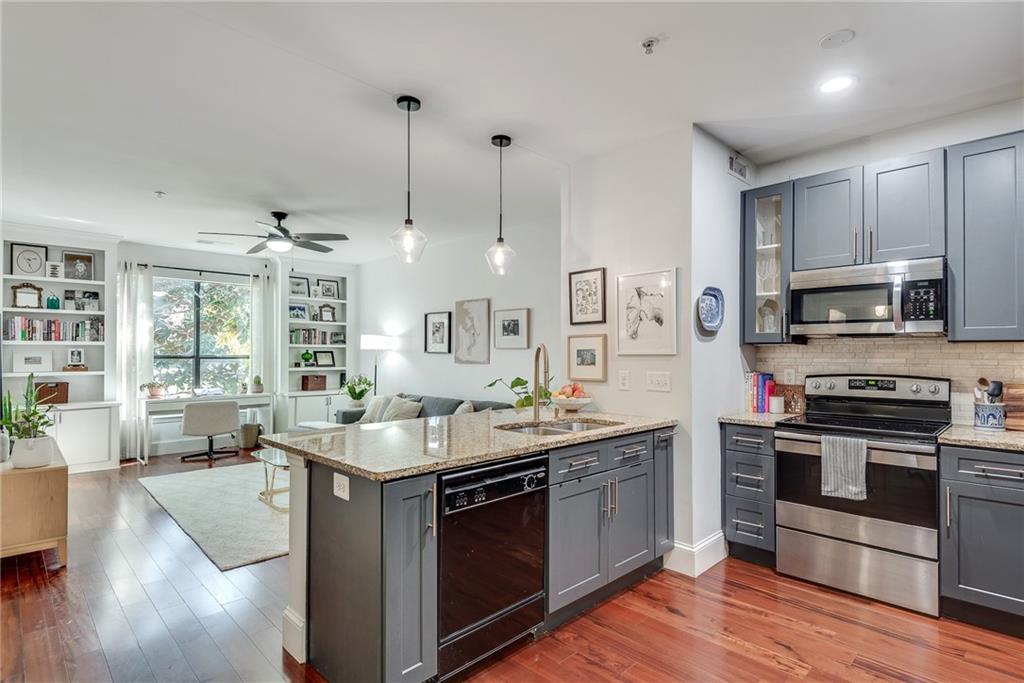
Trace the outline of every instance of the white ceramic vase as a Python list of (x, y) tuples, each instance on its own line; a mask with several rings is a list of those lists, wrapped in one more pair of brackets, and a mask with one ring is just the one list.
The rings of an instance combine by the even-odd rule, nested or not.
[(364, 407), (365, 403), (362, 399), (351, 399), (351, 407), (356, 408), (360, 408)]
[(4, 462), (9, 458), (10, 452), (10, 446), (11, 446), (8, 434), (5, 432), (0, 432), (0, 463)]
[(260, 384), (254, 384), (250, 386), (250, 394), (258, 394), (263, 393), (264, 389), (264, 385)]
[(12, 467), (17, 469), (41, 467), (50, 464), (53, 454), (55, 443), (51, 436), (47, 435), (41, 437), (25, 439), (16, 439), (11, 454)]

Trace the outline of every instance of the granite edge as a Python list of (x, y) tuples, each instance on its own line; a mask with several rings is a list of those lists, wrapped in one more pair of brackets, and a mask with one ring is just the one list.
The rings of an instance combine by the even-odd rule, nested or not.
[(773, 427), (781, 420), (798, 416), (798, 413), (748, 413), (750, 412), (727, 415), (718, 417), (719, 424), (729, 424), (760, 427)]
[(969, 425), (953, 425), (938, 436), (939, 445), (971, 447), (985, 449), (1010, 451), (1024, 454), (1024, 432), (1014, 431), (980, 431)]

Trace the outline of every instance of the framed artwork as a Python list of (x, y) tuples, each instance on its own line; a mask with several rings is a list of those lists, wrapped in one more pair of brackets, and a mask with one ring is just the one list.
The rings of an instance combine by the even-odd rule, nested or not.
[(451, 328), (452, 314), (450, 310), (441, 312), (431, 312), (425, 314), (424, 340), (424, 352), (429, 353), (435, 353), (446, 354), (451, 353)]
[(569, 298), (570, 324), (579, 324), (602, 323), (606, 322), (606, 269), (603, 267), (569, 273)]
[(69, 348), (67, 355), (67, 365), (71, 367), (84, 366), (84, 349), (80, 348)]
[(335, 280), (317, 279), (317, 286), (321, 287), (322, 298), (339, 299), (340, 297), (339, 293), (340, 289), (339, 282)]
[(289, 295), (295, 297), (310, 297), (310, 288), (309, 279), (305, 277), (295, 276), (289, 276)]
[(506, 309), (494, 311), (494, 347), (498, 349), (529, 349), (529, 308), (523, 308), (519, 309)]
[(319, 320), (326, 322), (336, 322), (337, 320), (335, 307), (329, 304), (324, 304), (319, 307)]
[(12, 307), (17, 308), (29, 308), (38, 309), (43, 307), (42, 288), (27, 282), (11, 286), (12, 294)]
[(75, 290), (64, 290), (64, 310), (89, 311), (100, 311), (100, 306), (99, 291)]
[(48, 250), (46, 246), (15, 243), (10, 244), (11, 256), (11, 274), (33, 277), (45, 277), (45, 265), (48, 255)]
[(68, 251), (63, 251), (62, 256), (64, 267), (64, 276), (67, 279), (86, 280), (94, 280), (94, 254)]
[(307, 304), (288, 304), (288, 314), (289, 320), (310, 320), (309, 312), (309, 308)]
[(455, 302), (455, 313), (454, 328), (455, 362), (462, 364), (488, 364), (490, 359), (489, 325), (490, 321), (490, 299), (483, 299), (463, 300)]
[(676, 268), (617, 276), (617, 354), (622, 355), (676, 355)]
[(45, 278), (63, 278), (63, 263), (60, 261), (47, 261), (45, 264)]
[(568, 379), (576, 381), (602, 382), (606, 381), (607, 367), (607, 334), (590, 334), (588, 335), (570, 335), (567, 340), (567, 365)]
[(344, 331), (338, 332), (331, 332), (329, 338), (331, 344), (346, 344), (346, 335)]
[(14, 349), (12, 366), (14, 372), (23, 373), (43, 373), (52, 371), (52, 357), (49, 351)]
[(317, 367), (335, 367), (335, 359), (334, 352), (330, 350), (320, 350), (318, 351), (314, 351), (314, 362)]

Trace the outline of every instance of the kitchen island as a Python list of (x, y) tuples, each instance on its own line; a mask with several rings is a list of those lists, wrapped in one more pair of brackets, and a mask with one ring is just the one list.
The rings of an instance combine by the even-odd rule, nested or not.
[(672, 461), (674, 420), (591, 413), (571, 418), (544, 411), (539, 431), (524, 412), (508, 410), (263, 436), (260, 442), (284, 450), (292, 461), (289, 600), (284, 619), (284, 647), (300, 661), (307, 661), (330, 680), (421, 681), (452, 676), (514, 639), (547, 630), (661, 568), (662, 556), (672, 545)]

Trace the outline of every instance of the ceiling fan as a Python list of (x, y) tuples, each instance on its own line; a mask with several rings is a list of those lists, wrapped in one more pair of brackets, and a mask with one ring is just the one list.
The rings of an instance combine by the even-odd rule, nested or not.
[(282, 221), (286, 219), (288, 214), (282, 211), (272, 211), (271, 216), (277, 221), (276, 225), (260, 221), (255, 222), (270, 229), (263, 235), (200, 231), (199, 234), (237, 236), (258, 238), (262, 240), (245, 253), (254, 254), (267, 249), (281, 253), (291, 250), (293, 246), (323, 253), (328, 253), (334, 250), (330, 247), (319, 243), (321, 241), (345, 241), (349, 239), (346, 234), (326, 233), (292, 233), (282, 225)]

